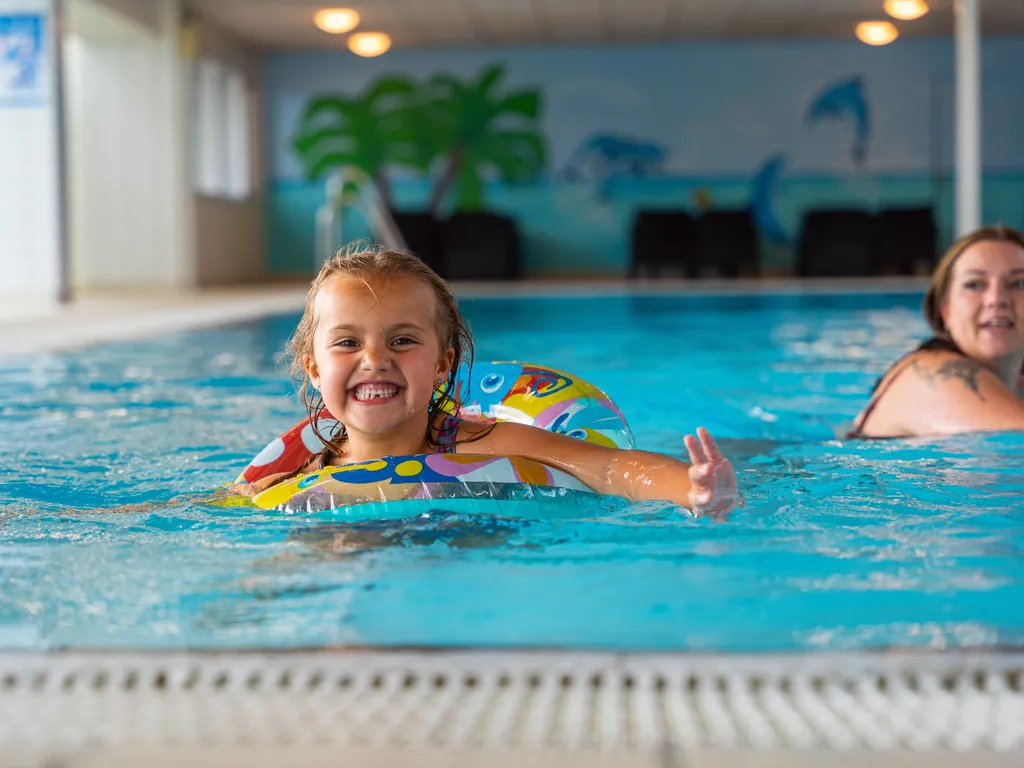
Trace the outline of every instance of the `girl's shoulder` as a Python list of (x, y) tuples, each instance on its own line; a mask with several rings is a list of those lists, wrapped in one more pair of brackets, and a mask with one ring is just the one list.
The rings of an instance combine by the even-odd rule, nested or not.
[(474, 453), (474, 448), (472, 444), (480, 441), (490, 435), (501, 423), (491, 420), (483, 420), (463, 418), (449, 414), (445, 414), (440, 421), (438, 427), (438, 445), (442, 452)]
[(435, 423), (435, 441), (439, 453), (454, 453), (462, 433), (464, 420), (449, 413), (443, 413)]

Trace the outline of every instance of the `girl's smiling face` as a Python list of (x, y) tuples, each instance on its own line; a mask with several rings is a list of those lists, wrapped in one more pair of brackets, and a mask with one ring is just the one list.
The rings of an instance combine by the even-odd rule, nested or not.
[(341, 275), (326, 282), (315, 298), (315, 326), (312, 355), (304, 361), (313, 386), (320, 389), (326, 408), (345, 426), (350, 438), (360, 434), (378, 438), (426, 436), (428, 407), (438, 385), (445, 380), (452, 366), (453, 350), (442, 347), (437, 335), (435, 297), (429, 285), (407, 276), (385, 283)]

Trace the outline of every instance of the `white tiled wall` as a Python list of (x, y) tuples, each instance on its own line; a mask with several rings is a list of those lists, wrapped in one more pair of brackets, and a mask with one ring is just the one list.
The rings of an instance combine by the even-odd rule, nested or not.
[(65, 70), (65, 115), (68, 174), (70, 277), (76, 295), (95, 289), (186, 288), (195, 284), (195, 260), (192, 244), (192, 199), (187, 177), (183, 67), (177, 52), (176, 19), (161, 6), (161, 30), (127, 29), (115, 36), (74, 31), (64, 40)]
[[(0, 105), (0, 300), (55, 300), (60, 293), (60, 189), (58, 169), (58, 147), (52, 77), (53, 61), (51, 57), (46, 76), (50, 79), (49, 96), (38, 103), (23, 105)], [(48, 50), (53, 51), (51, 0), (0, 0), (0, 15), (44, 11), (47, 15)]]

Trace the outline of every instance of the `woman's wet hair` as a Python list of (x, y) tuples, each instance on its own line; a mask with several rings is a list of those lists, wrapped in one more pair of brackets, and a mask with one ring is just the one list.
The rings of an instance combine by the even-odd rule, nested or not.
[(1001, 225), (993, 225), (977, 229), (958, 239), (945, 253), (934, 270), (924, 300), (923, 311), (926, 319), (938, 338), (951, 340), (941, 315), (941, 308), (947, 299), (955, 265), (958, 260), (969, 247), (981, 242), (1004, 242), (1013, 244), (1024, 250), (1024, 234), (1017, 230)]
[(453, 352), (452, 364), (446, 381), (436, 387), (428, 411), (431, 417), (427, 429), (427, 444), (433, 448), (437, 446), (433, 415), (443, 410), (457, 410), (457, 375), (462, 364), (472, 365), (474, 351), (472, 336), (449, 285), (419, 258), (407, 252), (389, 249), (363, 241), (356, 241), (341, 249), (323, 265), (308, 289), (303, 315), (285, 350), (293, 378), (299, 383), (301, 396), (315, 433), (326, 447), (337, 448), (346, 440), (344, 428), (333, 437), (320, 434), (317, 421), (325, 406), (321, 393), (313, 388), (305, 363), (313, 357), (313, 342), (318, 320), (315, 310), (316, 298), (327, 283), (336, 278), (353, 278), (364, 282), (369, 290), (386, 290), (403, 279), (414, 279), (428, 286), (435, 297), (434, 325), (442, 357), (450, 348)]

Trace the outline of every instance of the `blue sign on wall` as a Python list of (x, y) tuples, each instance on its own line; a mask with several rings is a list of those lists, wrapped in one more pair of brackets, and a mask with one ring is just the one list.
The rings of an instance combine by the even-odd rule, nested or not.
[(49, 81), (47, 69), (46, 30), (46, 16), (40, 13), (0, 14), (0, 107), (39, 106), (49, 101)]

